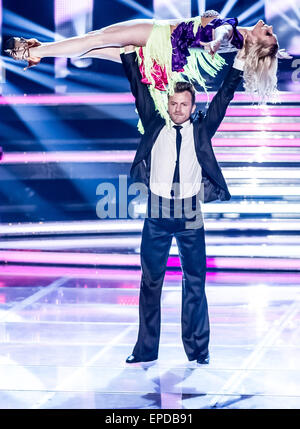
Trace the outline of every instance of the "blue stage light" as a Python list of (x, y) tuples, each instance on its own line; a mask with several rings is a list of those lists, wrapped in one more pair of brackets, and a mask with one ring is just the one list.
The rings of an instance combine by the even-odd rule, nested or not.
[(3, 19), (7, 27), (13, 28), (15, 36), (32, 37), (35, 35), (38, 37), (48, 40), (54, 40), (55, 36), (55, 33), (48, 29), (13, 12), (9, 10), (4, 8), (3, 11)]
[(239, 23), (241, 23), (245, 21), (250, 17), (257, 12), (262, 8), (263, 8), (265, 4), (265, 0), (260, 0), (253, 5), (240, 14), (237, 18), (238, 18)]
[(133, 0), (116, 0), (119, 2), (128, 6), (146, 16), (146, 17), (153, 18), (153, 12), (150, 10), (144, 7), (137, 2)]
[[(55, 0), (54, 5), (54, 9), (55, 25), (57, 34), (67, 38), (77, 36), (81, 36), (92, 30), (93, 13), (94, 5), (94, 0), (83, 0), (79, 3), (75, 2), (71, 2), (68, 0)], [(68, 62), (67, 58), (55, 58), (55, 76), (58, 78), (65, 78), (69, 73), (67, 66)], [(92, 63), (92, 59), (73, 58), (69, 61), (75, 66), (79, 68), (84, 68), (89, 67)], [(58, 36), (54, 40), (60, 40)]]
[(191, 17), (191, 2), (187, 1), (183, 2), (180, 0), (178, 0), (171, 2), (167, 0), (153, 0), (153, 6), (154, 14), (155, 18), (160, 19), (168, 19), (186, 17)]
[(239, 0), (228, 0), (224, 7), (223, 8), (220, 12), (220, 15), (225, 18), (226, 17), (228, 17), (230, 12), (237, 2)]

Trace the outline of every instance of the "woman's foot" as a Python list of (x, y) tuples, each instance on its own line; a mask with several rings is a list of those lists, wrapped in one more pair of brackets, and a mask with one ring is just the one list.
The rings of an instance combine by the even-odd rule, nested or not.
[(36, 65), (42, 60), (38, 57), (30, 56), (30, 48), (36, 47), (42, 44), (36, 39), (28, 39), (16, 37), (12, 37), (14, 38), (9, 39), (6, 46), (5, 52), (9, 55), (15, 60), (24, 60), (28, 62), (28, 66), (23, 70)]

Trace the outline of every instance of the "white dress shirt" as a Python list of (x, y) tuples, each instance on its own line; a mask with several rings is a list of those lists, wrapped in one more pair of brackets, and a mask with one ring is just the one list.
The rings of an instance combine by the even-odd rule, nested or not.
[[(176, 146), (176, 131), (173, 127), (170, 129), (165, 125), (159, 135), (152, 149), (151, 154), (150, 189), (154, 194), (167, 198), (171, 198), (171, 190), (177, 155)], [(182, 140), (179, 161), (180, 193), (178, 198), (188, 198), (197, 194), (200, 190), (202, 178), (202, 169), (198, 161), (195, 150), (195, 145), (193, 133), (193, 125), (189, 120), (180, 125), (183, 127), (180, 131), (182, 135)], [(235, 57), (233, 67), (242, 71), (244, 67), (244, 60)]]
[[(164, 125), (152, 149), (151, 156), (150, 187), (152, 193), (167, 198), (171, 199), (171, 191), (177, 155), (176, 146), (176, 130), (172, 127), (171, 129)], [(180, 191), (179, 198), (187, 198), (197, 194), (200, 190), (202, 178), (202, 170), (196, 155), (192, 123), (189, 120), (181, 124), (182, 128), (180, 131), (182, 136), (182, 140), (180, 152), (179, 163)]]

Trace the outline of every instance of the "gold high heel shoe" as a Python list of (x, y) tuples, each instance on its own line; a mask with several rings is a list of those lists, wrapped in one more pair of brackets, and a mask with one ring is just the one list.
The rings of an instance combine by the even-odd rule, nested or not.
[(42, 45), (38, 40), (33, 38), (31, 39), (26, 39), (22, 37), (21, 38), (17, 37), (14, 37), (7, 40), (5, 52), (9, 55), (15, 60), (23, 60), (28, 62), (28, 66), (23, 70), (26, 70), (31, 67), (38, 65), (41, 59), (42, 58), (30, 56), (30, 48), (36, 47)]

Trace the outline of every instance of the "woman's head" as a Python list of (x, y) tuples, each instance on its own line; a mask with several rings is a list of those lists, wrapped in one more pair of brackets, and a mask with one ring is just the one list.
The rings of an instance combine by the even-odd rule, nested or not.
[(269, 97), (275, 93), (277, 85), (277, 70), (278, 66), (277, 53), (279, 48), (277, 38), (273, 31), (272, 26), (267, 26), (261, 19), (254, 27), (246, 33), (244, 42), (245, 50), (244, 86), (247, 92), (258, 94), (261, 101), (265, 101), (267, 97)]
[(259, 20), (251, 30), (250, 33), (250, 38), (252, 35), (252, 40), (255, 42), (260, 43), (264, 43), (271, 46), (272, 45), (277, 44), (277, 38), (275, 34), (273, 32), (273, 27), (266, 24), (265, 24), (263, 20)]

